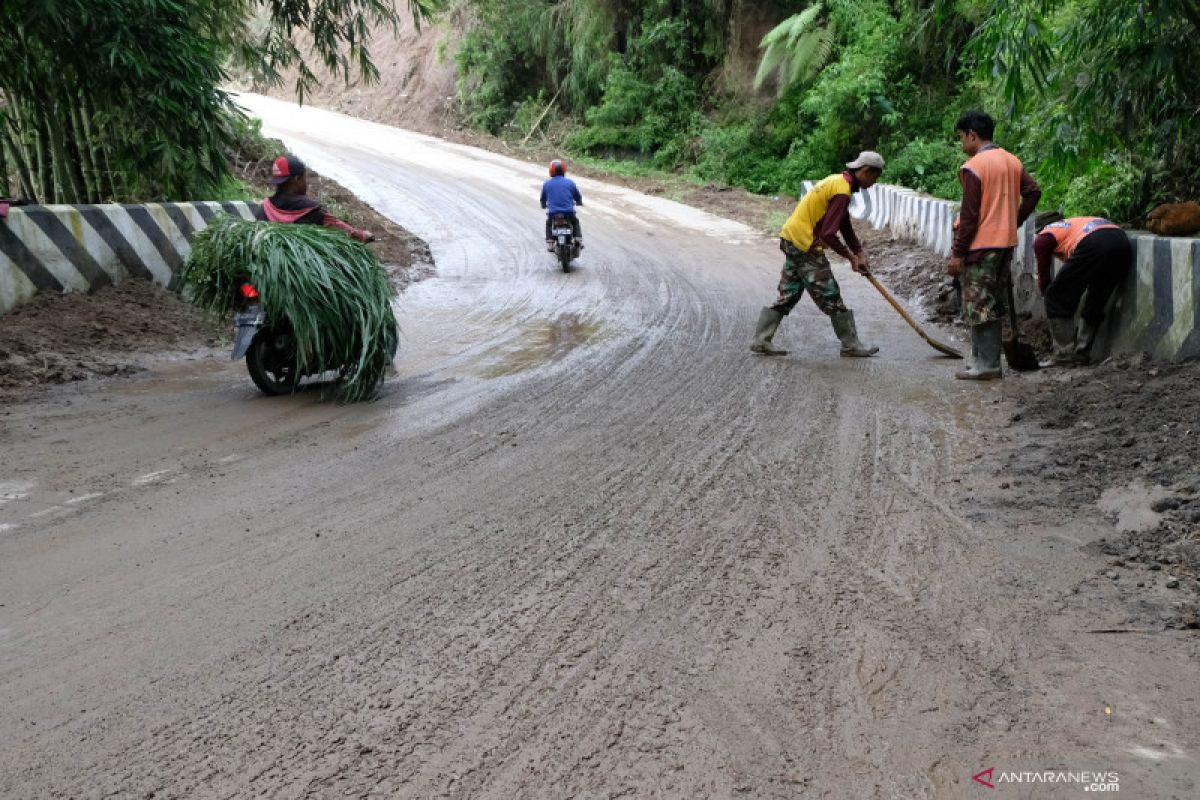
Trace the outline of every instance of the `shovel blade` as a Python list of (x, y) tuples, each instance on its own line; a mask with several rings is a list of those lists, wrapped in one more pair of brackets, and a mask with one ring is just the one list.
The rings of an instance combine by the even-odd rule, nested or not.
[(1032, 346), (1014, 339), (1004, 341), (1004, 351), (1009, 367), (1017, 371), (1035, 371), (1039, 369), (1039, 361)]

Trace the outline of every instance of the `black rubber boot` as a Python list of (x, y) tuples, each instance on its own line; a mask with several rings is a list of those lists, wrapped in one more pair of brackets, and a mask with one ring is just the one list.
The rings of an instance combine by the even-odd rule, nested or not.
[(1076, 352), (1076, 340), (1074, 319), (1068, 318), (1049, 318), (1048, 322), (1052, 341), (1052, 352), (1049, 358), (1038, 365), (1044, 367), (1067, 367), (1079, 365), (1080, 361)]
[(1075, 351), (1077, 362), (1082, 365), (1087, 365), (1090, 361), (1091, 350), (1098, 334), (1099, 327), (1082, 318), (1079, 323), (1078, 332), (1076, 338)]

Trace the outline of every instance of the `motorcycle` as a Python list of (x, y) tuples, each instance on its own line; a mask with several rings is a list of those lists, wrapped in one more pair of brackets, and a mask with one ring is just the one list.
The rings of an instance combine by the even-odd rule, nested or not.
[[(252, 283), (243, 283), (240, 288), (242, 310), (235, 312), (233, 321), (236, 329), (231, 357), (234, 361), (244, 358), (251, 379), (261, 392), (269, 396), (292, 394), (302, 378), (342, 369), (340, 365), (330, 365), (301, 374), (298, 366), (296, 342), (289, 320), (271, 321), (262, 309), (258, 290)], [(394, 359), (398, 346), (398, 341), (392, 343), (390, 356)]]
[(266, 395), (282, 395), (294, 392), (299, 379), (295, 344), (289, 323), (269, 324), (265, 313), (261, 308), (259, 291), (252, 283), (243, 283), (240, 288), (243, 309), (234, 313), (235, 336), (230, 359), (235, 361), (244, 358), (252, 381)]
[(580, 246), (574, 235), (574, 231), (570, 219), (562, 214), (554, 214), (551, 219), (551, 232), (554, 242), (554, 252), (564, 272), (569, 272), (571, 261), (580, 255)]

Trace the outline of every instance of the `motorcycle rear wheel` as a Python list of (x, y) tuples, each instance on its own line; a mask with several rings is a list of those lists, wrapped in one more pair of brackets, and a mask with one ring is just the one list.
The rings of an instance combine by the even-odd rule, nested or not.
[(559, 245), (557, 249), (558, 256), (563, 272), (569, 272), (572, 258), (571, 247), (567, 246)]
[(245, 358), (248, 371), (253, 382), (266, 395), (275, 396), (293, 393), (299, 380), (297, 366), (294, 340), (290, 331), (274, 331), (263, 329), (256, 335), (247, 352)]

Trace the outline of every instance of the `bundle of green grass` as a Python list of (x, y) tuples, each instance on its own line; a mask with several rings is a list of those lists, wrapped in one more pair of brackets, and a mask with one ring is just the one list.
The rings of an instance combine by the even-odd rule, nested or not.
[(257, 288), (268, 321), (290, 320), (296, 341), (298, 371), (301, 376), (339, 368), (338, 398), (349, 403), (374, 398), (396, 351), (399, 330), (391, 306), (396, 293), (372, 250), (338, 230), (318, 226), (248, 221), (221, 214), (194, 238), (183, 278), (195, 304), (218, 315), (233, 312), (243, 283), (249, 282)]

